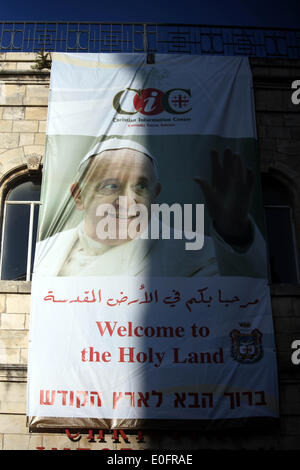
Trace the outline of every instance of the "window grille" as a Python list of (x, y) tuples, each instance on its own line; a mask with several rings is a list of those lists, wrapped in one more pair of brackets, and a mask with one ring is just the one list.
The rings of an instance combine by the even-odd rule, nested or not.
[(11, 188), (6, 195), (2, 210), (3, 217), (2, 222), (1, 254), (0, 261), (0, 266), (1, 280), (19, 280), (30, 281), (32, 272), (38, 219), (38, 215), (40, 203), (40, 180), (27, 180), (20, 183)]
[(295, 235), (292, 201), (288, 188), (276, 178), (270, 175), (264, 175), (262, 179), (265, 214), (266, 230), (268, 252), (269, 264), (269, 276), (271, 283), (290, 283), (294, 284), (299, 282), (298, 260)]

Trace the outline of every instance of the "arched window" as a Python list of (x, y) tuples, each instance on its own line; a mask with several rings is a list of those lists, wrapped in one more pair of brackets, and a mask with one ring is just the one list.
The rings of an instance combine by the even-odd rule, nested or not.
[(294, 225), (291, 194), (288, 187), (272, 174), (267, 173), (262, 175), (262, 184), (267, 236), (267, 240), (269, 261), (270, 281), (273, 283), (296, 283), (299, 281), (297, 252), (294, 229)]
[(2, 280), (30, 280), (33, 267), (33, 262), (37, 228), (40, 199), (41, 179), (40, 175), (31, 177), (28, 173), (20, 177), (14, 178), (6, 188), (4, 192), (2, 206), (2, 231), (1, 246), (0, 269)]

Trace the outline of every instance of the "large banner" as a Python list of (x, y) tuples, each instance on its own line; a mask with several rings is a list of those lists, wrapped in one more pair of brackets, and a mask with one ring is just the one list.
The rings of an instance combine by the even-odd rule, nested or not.
[(197, 425), (244, 418), (278, 418), (277, 375), (261, 196), (251, 73), (247, 57), (156, 55), (154, 64), (147, 63), (146, 54), (66, 54), (54, 53), (52, 66), (42, 198), (32, 288), (29, 361), (27, 423), (32, 428), (169, 428), (179, 421)]

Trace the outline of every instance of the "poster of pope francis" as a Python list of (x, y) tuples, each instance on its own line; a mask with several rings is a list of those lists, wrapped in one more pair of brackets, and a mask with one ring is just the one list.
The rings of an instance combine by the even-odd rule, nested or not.
[(32, 285), (27, 422), (31, 428), (90, 427), (129, 429), (159, 427), (172, 428), (178, 420), (184, 425), (243, 419), (277, 419), (278, 411), (276, 360), (268, 279), (268, 264), (260, 183), (251, 71), (247, 58), (173, 55), (156, 55), (154, 64), (148, 64), (144, 54), (66, 54), (54, 53), (52, 66), (41, 206)]

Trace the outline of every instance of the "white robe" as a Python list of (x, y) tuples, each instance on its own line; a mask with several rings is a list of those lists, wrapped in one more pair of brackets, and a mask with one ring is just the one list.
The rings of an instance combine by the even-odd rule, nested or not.
[(244, 251), (235, 249), (226, 243), (213, 228), (210, 236), (205, 237), (203, 248), (199, 250), (185, 250), (185, 240), (164, 239), (154, 240), (144, 240), (140, 238), (109, 248), (81, 235), (82, 225), (70, 230), (64, 231), (37, 243), (34, 270), (34, 274), (40, 276), (115, 276), (120, 275), (137, 276), (141, 275), (154, 276), (182, 277), (223, 275), (232, 276), (241, 276), (261, 278), (267, 278), (266, 248), (264, 239), (255, 224), (252, 221), (252, 244)]

